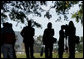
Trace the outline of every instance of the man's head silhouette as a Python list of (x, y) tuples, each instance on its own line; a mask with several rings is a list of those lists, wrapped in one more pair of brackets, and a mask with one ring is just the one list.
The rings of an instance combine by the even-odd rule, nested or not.
[(31, 27), (32, 23), (31, 25), (31, 20), (28, 21), (28, 26)]
[(9, 23), (7, 22), (5, 23), (3, 23), (4, 28), (5, 27), (9, 27)]
[(13, 28), (12, 27), (12, 24), (10, 23), (9, 22), (9, 27)]
[(52, 23), (50, 21), (47, 26), (50, 30), (52, 27)]
[(64, 29), (64, 25), (62, 25), (61, 28), (62, 31)]
[(74, 27), (74, 24), (71, 20), (69, 23), (69, 26)]
[(3, 23), (3, 26), (6, 27), (6, 23)]

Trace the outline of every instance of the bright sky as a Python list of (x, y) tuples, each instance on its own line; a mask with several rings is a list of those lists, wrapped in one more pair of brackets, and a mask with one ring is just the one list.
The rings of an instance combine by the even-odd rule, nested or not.
[[(69, 20), (69, 21), (66, 21), (65, 22), (63, 17), (60, 22), (54, 22), (57, 20), (58, 16), (56, 13), (54, 8), (49, 11), (51, 13), (49, 14), (52, 14), (52, 19), (51, 17), (49, 21), (45, 16), (45, 19), (43, 15), (47, 12), (42, 12), (42, 17), (37, 17), (32, 15), (28, 15), (29, 20), (30, 19), (35, 19), (33, 20), (41, 24), (42, 24), (42, 29), (40, 28), (34, 27), (35, 29), (35, 36), (43, 35), (43, 33), (47, 26), (48, 22), (52, 22), (52, 25), (55, 31), (55, 33), (54, 37), (58, 39), (59, 39), (59, 32), (62, 24), (63, 25), (70, 23), (69, 22), (71, 19), (74, 23), (76, 28), (76, 35), (81, 36), (83, 36), (83, 25), (82, 27), (81, 22), (80, 20), (78, 24), (75, 20), (76, 19), (72, 19), (71, 17), (71, 13), (74, 13), (78, 11), (79, 10), (78, 5), (78, 4), (74, 6), (69, 10), (68, 20)], [(8, 16), (9, 21), (8, 19), (7, 22), (9, 22), (13, 24), (13, 27), (14, 31), (21, 31), (22, 29), (25, 25), (26, 24), (19, 23), (17, 27), (15, 25), (18, 23), (14, 21), (11, 21)], [(52, 2), (48, 2), (48, 6), (43, 6), (41, 7), (47, 11), (48, 10), (49, 10), (50, 6), (50, 5), (54, 5), (50, 3)], [(21, 27), (22, 27), (22, 28), (21, 29)]]

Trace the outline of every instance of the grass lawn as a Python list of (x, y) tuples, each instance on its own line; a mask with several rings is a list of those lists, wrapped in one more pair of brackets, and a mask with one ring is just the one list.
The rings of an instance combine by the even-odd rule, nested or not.
[[(36, 58), (45, 58), (45, 52), (42, 57), (40, 55), (40, 53), (34, 53), (34, 57)], [(83, 53), (76, 53), (75, 58), (83, 58)], [(16, 54), (17, 56), (17, 58), (26, 58), (26, 55), (24, 54)], [(57, 53), (53, 53), (53, 58), (58, 58), (58, 54)], [(63, 56), (63, 58), (68, 58), (68, 54), (64, 53)]]

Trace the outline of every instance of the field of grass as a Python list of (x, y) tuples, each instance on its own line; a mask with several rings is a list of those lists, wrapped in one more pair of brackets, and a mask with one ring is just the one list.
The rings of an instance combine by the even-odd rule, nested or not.
[[(45, 58), (45, 52), (42, 57), (40, 55), (40, 53), (34, 53), (34, 57), (36, 58)], [(76, 53), (75, 56), (75, 58), (83, 58), (83, 53)], [(16, 54), (17, 56), (17, 58), (26, 58), (26, 55), (24, 54)], [(58, 54), (57, 53), (53, 53), (53, 58), (58, 58)], [(63, 58), (68, 58), (69, 55), (65, 53), (63, 54)]]

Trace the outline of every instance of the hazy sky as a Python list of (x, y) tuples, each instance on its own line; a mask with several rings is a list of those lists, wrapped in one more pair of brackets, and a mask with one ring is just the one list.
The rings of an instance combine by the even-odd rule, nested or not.
[[(52, 22), (52, 25), (55, 31), (55, 33), (54, 37), (58, 39), (59, 39), (59, 31), (61, 27), (61, 25), (64, 25), (70, 23), (68, 22), (71, 21), (71, 19), (74, 23), (76, 28), (76, 35), (81, 36), (83, 36), (83, 25), (82, 27), (81, 22), (80, 20), (78, 24), (75, 20), (76, 19), (72, 19), (71, 17), (71, 13), (74, 13), (78, 11), (79, 10), (78, 5), (78, 4), (72, 7), (69, 11), (68, 19), (69, 21), (65, 21), (64, 22), (64, 18), (62, 18), (60, 22), (54, 22), (57, 20), (58, 16), (56, 13), (54, 8), (53, 8), (49, 11), (50, 13), (51, 15), (52, 13), (52, 19), (51, 17), (49, 21), (45, 16), (45, 19), (43, 15), (45, 14), (47, 10), (49, 10), (49, 9), (51, 5), (54, 5), (50, 3), (52, 2), (48, 2), (48, 6), (42, 6), (42, 8), (46, 10), (46, 11), (41, 13), (42, 15), (42, 17), (38, 17), (31, 15), (33, 14), (28, 15), (29, 20), (30, 19), (35, 19), (33, 20), (41, 24), (42, 24), (42, 29), (40, 28), (34, 27), (35, 29), (35, 36), (43, 35), (44, 30), (47, 26), (48, 22)], [(25, 25), (26, 24), (19, 23), (17, 27), (15, 25), (18, 23), (14, 21), (11, 21), (8, 16), (9, 21), (8, 19), (7, 22), (9, 22), (13, 24), (13, 27), (14, 31), (21, 31), (22, 29)], [(21, 27), (22, 27), (22, 28), (21, 29)]]

